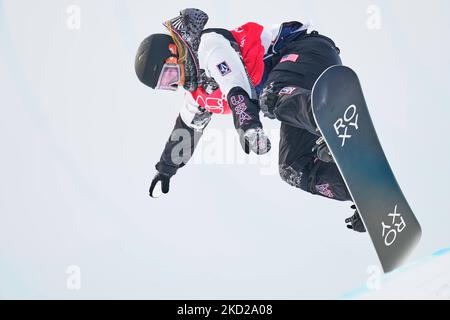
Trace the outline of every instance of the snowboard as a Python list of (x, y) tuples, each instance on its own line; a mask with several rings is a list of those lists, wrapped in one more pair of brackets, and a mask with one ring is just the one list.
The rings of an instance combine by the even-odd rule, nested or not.
[(421, 227), (398, 184), (380, 143), (369, 113), (358, 77), (352, 69), (344, 66), (334, 66), (327, 69), (316, 81), (312, 91), (312, 107), (314, 117), (319, 129), (327, 144), (369, 234), (385, 273), (392, 271), (402, 264), (419, 242), (421, 235)]

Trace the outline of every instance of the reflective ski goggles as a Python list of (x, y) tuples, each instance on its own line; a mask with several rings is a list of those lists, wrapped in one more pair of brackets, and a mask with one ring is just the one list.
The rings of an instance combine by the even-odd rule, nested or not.
[(180, 66), (177, 64), (170, 64), (166, 63), (163, 67), (160, 74), (156, 87), (156, 89), (176, 91), (178, 87), (178, 85), (180, 81), (180, 73), (181, 75)]
[(173, 44), (169, 45), (170, 52), (174, 55), (165, 60), (165, 62), (160, 73), (156, 88), (157, 89), (165, 90), (176, 91), (182, 79), (182, 71), (178, 62), (177, 53), (177, 47)]

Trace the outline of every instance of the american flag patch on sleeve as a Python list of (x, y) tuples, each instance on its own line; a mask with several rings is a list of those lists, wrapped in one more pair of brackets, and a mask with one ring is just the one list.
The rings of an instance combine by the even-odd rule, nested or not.
[(292, 62), (296, 62), (298, 60), (299, 56), (298, 54), (289, 54), (284, 56), (283, 56), (281, 60), (280, 59), (280, 63), (289, 61)]

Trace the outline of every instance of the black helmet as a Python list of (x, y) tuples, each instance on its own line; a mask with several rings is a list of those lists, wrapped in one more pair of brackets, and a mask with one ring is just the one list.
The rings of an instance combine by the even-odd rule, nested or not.
[(137, 76), (141, 82), (155, 90), (161, 72), (166, 60), (174, 55), (169, 51), (169, 45), (174, 43), (170, 35), (164, 34), (153, 34), (146, 38), (140, 45), (135, 58), (135, 69)]

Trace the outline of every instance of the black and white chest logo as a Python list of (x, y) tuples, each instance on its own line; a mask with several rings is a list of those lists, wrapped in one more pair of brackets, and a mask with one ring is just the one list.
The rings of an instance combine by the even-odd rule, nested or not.
[(231, 69), (226, 62), (225, 60), (217, 65), (217, 67), (222, 76), (224, 76), (230, 73), (231, 73)]

